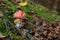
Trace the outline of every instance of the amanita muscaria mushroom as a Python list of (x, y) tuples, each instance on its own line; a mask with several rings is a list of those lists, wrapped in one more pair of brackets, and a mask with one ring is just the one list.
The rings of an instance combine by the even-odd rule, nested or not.
[(14, 18), (24, 18), (25, 17), (25, 13), (23, 11), (19, 11), (14, 14)]

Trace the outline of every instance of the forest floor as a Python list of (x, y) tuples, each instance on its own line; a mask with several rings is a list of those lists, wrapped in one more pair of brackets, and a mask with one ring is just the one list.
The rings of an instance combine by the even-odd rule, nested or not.
[[(20, 6), (20, 5), (17, 4), (21, 1), (18, 2), (16, 1), (8, 1), (8, 0), (4, 1), (4, 0), (0, 1), (0, 32), (2, 36), (4, 35), (5, 37), (2, 38), (0, 37), (1, 40), (8, 40), (11, 39), (11, 40), (42, 40), (42, 39), (45, 40), (46, 39), (49, 40), (50, 38), (54, 40), (55, 39), (55, 40), (60, 40), (59, 38), (60, 37), (60, 34), (59, 33), (60, 33), (60, 15), (58, 15), (58, 13), (55, 11), (50, 10), (42, 5), (36, 2), (33, 1), (31, 0), (27, 3), (27, 5), (23, 7)], [(13, 21), (16, 20), (14, 19), (13, 15), (15, 12), (19, 11), (19, 10), (24, 11), (26, 16), (27, 16), (23, 19), (23, 23), (24, 23), (23, 27), (20, 28), (18, 28), (15, 25)], [(45, 35), (45, 34), (47, 34)], [(47, 36), (45, 37), (45, 36)]]

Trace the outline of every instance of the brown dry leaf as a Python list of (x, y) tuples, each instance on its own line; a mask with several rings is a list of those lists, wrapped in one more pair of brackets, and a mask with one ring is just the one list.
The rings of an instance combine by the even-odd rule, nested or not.
[(33, 15), (34, 20), (33, 23), (36, 27), (39, 26), (40, 26), (40, 18), (38, 17), (39, 16)]
[(0, 17), (3, 17), (3, 15), (1, 11), (0, 13)]
[(3, 36), (0, 32), (0, 38), (4, 38), (6, 36)]
[(18, 2), (18, 0), (8, 0), (15, 4), (19, 3)]

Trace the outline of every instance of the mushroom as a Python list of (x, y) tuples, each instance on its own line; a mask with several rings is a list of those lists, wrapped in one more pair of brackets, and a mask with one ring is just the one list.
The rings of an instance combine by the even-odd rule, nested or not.
[(23, 11), (19, 11), (14, 14), (14, 18), (24, 18), (25, 17), (25, 13)]
[(14, 22), (16, 25), (16, 27), (20, 28), (24, 25), (23, 24), (21, 19), (15, 19)]
[(15, 25), (17, 23), (21, 23), (23, 21), (20, 19), (15, 19), (14, 21)]

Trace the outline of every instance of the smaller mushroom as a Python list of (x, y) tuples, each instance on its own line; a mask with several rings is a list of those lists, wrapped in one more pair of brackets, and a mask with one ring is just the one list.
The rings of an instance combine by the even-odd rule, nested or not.
[(20, 19), (15, 19), (14, 21), (15, 25), (17, 22), (17, 24), (22, 22), (22, 20)]
[(20, 28), (23, 27), (23, 24), (21, 19), (15, 19), (14, 22), (16, 25), (16, 27)]

